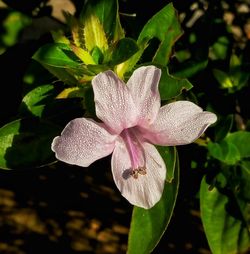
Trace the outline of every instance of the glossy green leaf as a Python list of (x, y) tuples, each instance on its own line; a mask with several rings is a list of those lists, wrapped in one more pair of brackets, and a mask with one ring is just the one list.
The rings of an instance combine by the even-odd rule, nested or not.
[(226, 140), (231, 143), (235, 145), (239, 151), (242, 158), (249, 157), (250, 157), (250, 132), (244, 131), (236, 131), (238, 132), (231, 133), (227, 136)]
[(207, 239), (210, 247), (213, 254), (235, 254), (242, 253), (246, 252), (250, 245), (250, 236), (247, 228), (245, 223), (241, 220), (235, 216), (230, 205), (230, 201), (228, 197), (220, 192), (215, 186), (211, 191), (209, 186), (206, 182), (205, 177), (202, 181), (200, 191), (200, 199), (201, 217)]
[(110, 63), (112, 65), (116, 65), (125, 61), (131, 57), (133, 55), (139, 50), (139, 48), (137, 44), (133, 39), (129, 38), (124, 38), (120, 40), (114, 45)]
[(239, 131), (237, 132), (231, 133), (227, 135), (225, 139), (218, 143), (209, 142), (208, 145), (208, 149), (211, 155), (215, 158), (224, 162), (228, 164), (235, 164), (235, 163), (243, 158), (250, 157), (250, 146), (248, 145), (250, 141), (250, 132), (243, 131)]
[(166, 165), (167, 169), (167, 174), (166, 181), (170, 183), (171, 183), (174, 178), (174, 174), (175, 166), (176, 161), (177, 151), (175, 147), (169, 147), (157, 146), (157, 149), (164, 161)]
[(104, 58), (104, 56), (102, 52), (98, 46), (94, 46), (91, 52), (91, 55), (93, 59), (96, 64), (97, 65), (102, 63)]
[(38, 49), (38, 51), (33, 55), (33, 59), (34, 59), (42, 64), (43, 64), (56, 67), (64, 68), (68, 68), (79, 69), (81, 65), (79, 60), (73, 52), (69, 45), (60, 43), (50, 43), (52, 44), (47, 44)]
[(161, 42), (156, 53), (153, 59), (153, 62), (158, 64), (165, 65), (167, 64), (172, 51), (172, 47), (176, 41), (182, 34), (182, 30), (179, 21), (177, 13), (172, 3), (170, 3), (153, 16), (146, 24), (143, 28), (138, 38), (138, 44), (145, 48), (148, 44), (151, 39), (156, 38)]
[(170, 183), (166, 183), (162, 197), (160, 201), (152, 208), (147, 210), (142, 208), (134, 207), (129, 235), (128, 248), (127, 254), (147, 254), (151, 252), (155, 247), (158, 243), (163, 234), (167, 228), (171, 218), (175, 204), (177, 196), (179, 183), (179, 161), (177, 156), (176, 160), (174, 172), (174, 180)]
[(188, 61), (183, 62), (179, 68), (174, 74), (176, 76), (185, 78), (189, 78), (193, 76), (201, 71), (206, 68), (207, 64), (208, 64), (208, 60), (195, 61), (191, 60), (186, 60)]
[(93, 73), (89, 72), (85, 65), (76, 56), (73, 52), (69, 45), (58, 43), (51, 44), (47, 44), (38, 49), (38, 51), (33, 55), (33, 59), (43, 65), (46, 69), (60, 80), (67, 84), (74, 85), (78, 85), (78, 77), (82, 77), (84, 74), (89, 75), (93, 75)]
[(232, 165), (234, 164), (241, 159), (240, 153), (236, 146), (233, 144), (224, 140), (222, 142), (218, 143), (209, 142), (207, 147), (210, 154), (210, 155), (219, 160), (227, 164)]
[(241, 163), (240, 174), (240, 185), (239, 185), (236, 187), (240, 186), (237, 189), (236, 195), (238, 204), (241, 210), (242, 215), (247, 225), (249, 232), (250, 232), (250, 186), (250, 161), (244, 161), (244, 159)]
[(162, 73), (159, 85), (159, 89), (162, 101), (163, 100), (168, 100), (177, 96), (181, 94), (183, 90), (189, 90), (193, 87), (191, 83), (186, 79), (179, 78), (174, 76), (170, 75), (167, 68), (162, 68)]
[(66, 69), (54, 67), (53, 66), (43, 65), (47, 70), (61, 81), (67, 84), (75, 86), (79, 84), (78, 80), (76, 79), (72, 73), (71, 73)]
[[(148, 46), (151, 39), (155, 38), (159, 40), (160, 44), (155, 54), (153, 59), (153, 63), (162, 65), (166, 65), (168, 63), (172, 48), (176, 40), (183, 34), (181, 29), (176, 11), (172, 3), (170, 3), (153, 16), (145, 25), (139, 35), (137, 42), (139, 49), (135, 54), (126, 61), (117, 66), (117, 72), (120, 78), (124, 78), (125, 74), (131, 71), (136, 64), (140, 59), (144, 51)], [(161, 27), (161, 29), (158, 28)]]
[(93, 0), (87, 2), (87, 6), (85, 6), (81, 14), (82, 18), (90, 13), (94, 14), (95, 15), (99, 18), (100, 22), (102, 25), (106, 34), (108, 41), (115, 41), (120, 39), (124, 37), (124, 32), (121, 26), (118, 11), (118, 1), (116, 0)]
[(215, 127), (215, 141), (218, 142), (224, 139), (230, 131), (232, 127), (234, 118), (233, 115), (228, 115), (224, 117), (222, 116), (221, 115), (218, 121)]
[(234, 85), (229, 75), (229, 74), (226, 73), (218, 69), (214, 69), (213, 72), (214, 75), (217, 80), (221, 86), (221, 88), (232, 88)]
[(10, 12), (4, 20), (2, 19), (4, 18), (1, 19), (3, 28), (3, 32), (1, 34), (1, 43), (8, 47), (12, 46), (16, 43), (18, 42), (20, 31), (21, 33), (21, 30), (31, 24), (32, 21), (30, 17), (27, 16), (20, 12), (14, 11), (10, 11)]
[(230, 45), (230, 41), (228, 37), (224, 36), (220, 36), (216, 42), (211, 46), (210, 51), (210, 58), (214, 60), (219, 60), (217, 59), (225, 60), (225, 59), (227, 56), (228, 50)]
[(51, 98), (53, 96), (54, 86), (50, 84), (46, 84), (48, 85), (42, 85), (38, 87), (35, 88), (24, 96), (20, 109), (21, 112), (29, 112), (34, 116), (41, 117), (44, 109), (49, 98)]
[(54, 137), (59, 134), (59, 130), (57, 126), (50, 123), (42, 122), (34, 118), (30, 119), (28, 118), (26, 119), (22, 119), (11, 122), (3, 126), (0, 130), (0, 168), (7, 169), (17, 169), (24, 168), (37, 167), (53, 162), (55, 159), (52, 151), (51, 150), (51, 143)]

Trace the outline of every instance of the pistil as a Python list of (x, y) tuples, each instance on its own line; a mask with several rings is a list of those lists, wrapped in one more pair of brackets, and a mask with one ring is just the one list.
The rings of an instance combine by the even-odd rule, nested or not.
[(134, 128), (128, 128), (130, 129), (126, 129), (120, 134), (123, 139), (125, 143), (128, 150), (131, 162), (131, 170), (130, 175), (135, 179), (137, 179), (139, 175), (146, 175), (145, 159), (144, 150), (140, 142), (140, 140), (138, 136), (137, 138), (136, 131)]

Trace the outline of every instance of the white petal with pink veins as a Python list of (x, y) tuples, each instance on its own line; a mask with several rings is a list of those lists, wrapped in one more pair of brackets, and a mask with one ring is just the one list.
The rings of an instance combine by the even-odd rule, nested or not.
[(128, 88), (125, 83), (118, 78), (112, 71), (107, 71), (96, 75), (92, 81), (92, 85), (94, 90), (95, 104), (97, 117), (100, 119), (114, 131), (114, 133), (119, 134), (124, 128), (128, 128), (136, 125), (137, 121), (137, 108), (136, 108)]
[(140, 125), (149, 124), (153, 122), (158, 113), (160, 106), (160, 95), (158, 90), (158, 86), (161, 74), (161, 70), (153, 66), (147, 66), (145, 67), (141, 67), (135, 70), (129, 80), (128, 79), (127, 85), (129, 88), (135, 104), (138, 109), (139, 113)]
[(142, 174), (138, 173), (137, 177), (131, 176), (131, 166), (130, 157), (125, 145), (122, 141), (117, 141), (112, 157), (112, 171), (115, 183), (123, 196), (132, 204), (143, 208), (148, 209), (154, 206), (160, 199), (162, 195), (165, 184), (166, 174), (166, 167), (163, 160), (157, 150), (154, 146), (148, 143), (143, 143), (142, 145), (145, 152), (145, 166), (146, 174)]
[(142, 135), (153, 144), (173, 146), (178, 145), (183, 145), (191, 143), (202, 135), (209, 125), (213, 124), (217, 119), (216, 115), (212, 113), (204, 111), (199, 107), (193, 103), (188, 101), (178, 101), (166, 105), (159, 109), (159, 113), (154, 123), (146, 129), (140, 128)]
[(94, 121), (89, 119), (83, 118), (78, 118), (69, 122), (62, 132), (60, 136), (56, 137), (53, 141), (52, 146), (52, 150), (55, 152), (56, 158), (67, 163), (87, 167), (93, 162), (108, 155), (113, 152), (116, 136), (110, 134), (105, 128), (105, 126)]

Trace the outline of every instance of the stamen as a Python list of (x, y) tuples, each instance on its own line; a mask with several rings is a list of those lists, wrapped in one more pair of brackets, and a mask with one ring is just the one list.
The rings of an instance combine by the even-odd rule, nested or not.
[(147, 174), (146, 169), (146, 167), (139, 167), (139, 168), (132, 170), (130, 174), (134, 179), (138, 179), (138, 175), (139, 176), (138, 174), (143, 175), (146, 175)]
[(138, 173), (142, 175), (146, 175), (147, 174), (146, 169), (146, 167), (140, 167), (142, 168), (138, 168)]
[(134, 179), (138, 179), (139, 174), (140, 175), (146, 175), (145, 158), (145, 153), (140, 140), (140, 136), (138, 136), (136, 129), (132, 128), (128, 128), (130, 129), (125, 129), (121, 134), (121, 138), (122, 136), (123, 140), (126, 145), (130, 157), (131, 167), (128, 176), (132, 176)]
[(138, 179), (138, 171), (136, 170), (132, 170), (131, 172), (131, 176), (135, 179)]

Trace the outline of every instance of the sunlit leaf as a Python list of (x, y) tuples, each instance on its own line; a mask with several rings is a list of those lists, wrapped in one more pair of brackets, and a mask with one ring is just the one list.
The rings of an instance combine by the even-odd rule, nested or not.
[(76, 87), (70, 87), (65, 89), (56, 96), (57, 99), (71, 98), (80, 97), (80, 98), (84, 97), (84, 93), (85, 89), (84, 88)]
[(193, 86), (192, 85), (187, 79), (175, 77), (169, 74), (168, 69), (166, 68), (162, 68), (162, 73), (159, 85), (159, 89), (162, 101), (163, 100), (167, 100), (177, 96), (181, 94), (183, 90), (189, 91)]
[(164, 161), (166, 165), (167, 169), (167, 174), (166, 181), (170, 183), (173, 181), (174, 177), (174, 171), (176, 167), (175, 166), (177, 154), (177, 151), (175, 147), (167, 147), (157, 146), (157, 149)]
[(236, 131), (238, 132), (231, 133), (227, 136), (226, 140), (231, 143), (235, 145), (239, 151), (242, 158), (249, 157), (250, 157), (250, 132), (244, 131)]
[(235, 213), (232, 206), (230, 206), (230, 200), (227, 196), (222, 193), (215, 187), (211, 190), (204, 177), (202, 181), (200, 191), (200, 199), (201, 215), (202, 221), (207, 239), (210, 247), (213, 254), (236, 254), (246, 252), (250, 245), (250, 236), (248, 230), (244, 221), (234, 215)]
[(79, 69), (80, 67), (80, 62), (78, 58), (75, 55), (69, 45), (60, 43), (50, 43), (52, 44), (47, 44), (38, 49), (38, 51), (33, 55), (33, 59), (34, 59), (42, 64), (43, 64), (55, 67)]
[(108, 44), (104, 29), (98, 17), (91, 12), (87, 12), (84, 17), (82, 21), (84, 25), (83, 29), (85, 44), (85, 46), (90, 53), (92, 51), (94, 47), (98, 47), (103, 53), (108, 48)]
[(171, 183), (166, 182), (165, 188), (161, 199), (154, 207), (148, 210), (142, 208), (134, 207), (131, 224), (129, 236), (128, 247), (128, 254), (147, 254), (151, 252), (155, 247), (166, 230), (172, 215), (176, 200), (178, 191), (179, 181), (179, 161), (177, 156), (175, 166), (174, 173), (174, 178)]
[(86, 16), (88, 13), (92, 13), (93, 15), (97, 16), (103, 28), (106, 35), (107, 40), (110, 42), (116, 41), (124, 37), (124, 32), (121, 26), (119, 17), (118, 8), (118, 1), (116, 0), (91, 0), (93, 1), (88, 1), (86, 6), (84, 8), (82, 14), (81, 12), (82, 17)]
[(231, 80), (229, 75), (226, 73), (220, 70), (216, 69), (214, 69), (213, 72), (214, 75), (217, 80), (221, 86), (221, 88), (232, 88), (233, 86), (232, 80)]
[(224, 175), (226, 176), (227, 180), (226, 190), (227, 194), (229, 189), (231, 193), (229, 197), (231, 202), (231, 204), (233, 204), (237, 207), (239, 212), (237, 217), (243, 220), (250, 233), (250, 191), (249, 193), (250, 185), (250, 168), (249, 161), (243, 160), (241, 160), (238, 164), (237, 166), (233, 166), (225, 168), (222, 169)]
[(136, 41), (130, 38), (124, 38), (120, 40), (115, 44), (113, 50), (112, 48), (112, 53), (110, 63), (112, 65), (116, 65), (125, 61), (133, 55), (139, 50), (139, 46), (138, 48)]
[(225, 36), (220, 36), (216, 42), (212, 45), (210, 51), (210, 55), (211, 59), (216, 60), (220, 59), (223, 60), (226, 58), (228, 51), (230, 43), (229, 38)]
[(137, 52), (126, 61), (119, 64), (115, 67), (115, 71), (120, 78), (123, 79), (124, 79), (125, 74), (131, 71), (136, 64), (139, 60), (144, 50), (143, 48), (140, 48)]
[(1, 38), (1, 40), (5, 45), (9, 47), (13, 45), (17, 42), (18, 38), (19, 35), (21, 30), (30, 24), (31, 24), (31, 19), (27, 16), (22, 13), (15, 11), (13, 11), (9, 13), (9, 14), (3, 22), (4, 33)]
[(64, 35), (64, 31), (60, 30), (53, 30), (52, 29), (51, 34), (55, 43), (61, 43), (70, 45), (70, 40)]
[(165, 65), (168, 63), (170, 55), (171, 55), (172, 47), (178, 38), (182, 35), (182, 31), (176, 11), (172, 3), (170, 3), (152, 17), (146, 24), (143, 28), (138, 38), (138, 44), (142, 47), (146, 48), (149, 41), (153, 38), (157, 38), (160, 42), (159, 47), (154, 57), (153, 62), (158, 64)]
[(51, 150), (51, 143), (54, 137), (59, 134), (59, 128), (55, 125), (46, 122), (42, 122), (34, 118), (30, 119), (22, 119), (11, 122), (0, 128), (0, 168), (7, 169), (15, 169), (37, 167), (53, 162), (55, 159), (52, 151)]
[(242, 131), (236, 131), (238, 132), (231, 133), (227, 135), (225, 139), (218, 143), (209, 142), (207, 146), (210, 154), (211, 155), (215, 158), (224, 162), (228, 164), (234, 164), (238, 161), (244, 158), (250, 157), (250, 148), (248, 144), (249, 144), (250, 140), (250, 132)]
[(222, 142), (218, 143), (209, 142), (207, 147), (210, 154), (210, 155), (219, 160), (227, 164), (232, 165), (234, 164), (241, 159), (240, 153), (236, 146), (233, 144), (224, 140)]
[(44, 109), (48, 100), (48, 98), (52, 98), (54, 89), (54, 86), (50, 84), (46, 84), (48, 85), (43, 85), (35, 88), (24, 96), (20, 109), (21, 112), (27, 112), (27, 111), (33, 115), (34, 116), (41, 117)]
[(195, 61), (191, 60), (186, 60), (188, 61), (183, 62), (177, 71), (175, 71), (174, 75), (180, 77), (185, 78), (189, 78), (193, 76), (201, 71), (206, 68), (207, 64), (208, 64), (208, 60)]
[(157, 50), (153, 59), (153, 63), (163, 65), (167, 65), (169, 58), (171, 54), (172, 48), (175, 42), (182, 34), (181, 28), (175, 8), (174, 8), (172, 3), (170, 3), (154, 15), (145, 25), (140, 33), (138, 38), (137, 43), (140, 49), (129, 59), (125, 62), (117, 66), (116, 71), (119, 77), (123, 78), (125, 73), (131, 71), (136, 64), (140, 59), (144, 51), (148, 46), (151, 39), (156, 38), (161, 42)]
[(73, 51), (78, 58), (82, 60), (83, 63), (88, 65), (89, 64), (95, 64), (95, 62), (89, 52), (79, 47), (77, 47), (73, 45), (71, 45), (71, 47)]
[(218, 121), (215, 127), (215, 141), (218, 142), (224, 139), (229, 132), (231, 130), (234, 118), (233, 115), (228, 115), (224, 117), (222, 116), (221, 115)]

